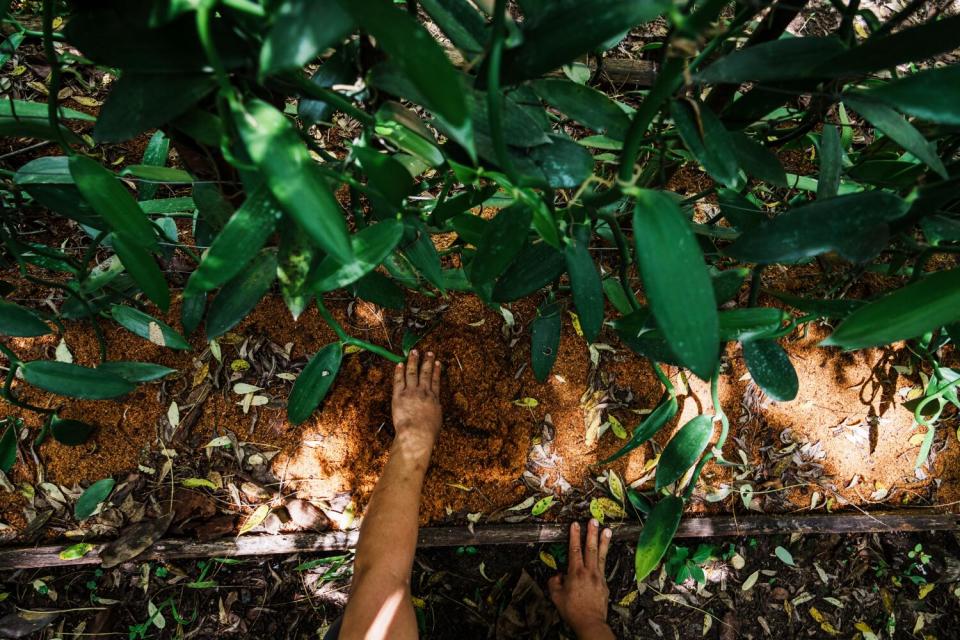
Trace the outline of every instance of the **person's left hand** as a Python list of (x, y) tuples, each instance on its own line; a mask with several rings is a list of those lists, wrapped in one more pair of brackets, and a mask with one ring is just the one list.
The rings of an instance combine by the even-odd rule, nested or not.
[(434, 353), (428, 352), (421, 364), (418, 350), (411, 350), (406, 363), (400, 363), (395, 368), (393, 386), (392, 409), (393, 422), (397, 441), (413, 443), (419, 449), (425, 449), (427, 454), (431, 451), (441, 425), (442, 411), (439, 399), (441, 364), (436, 361)]

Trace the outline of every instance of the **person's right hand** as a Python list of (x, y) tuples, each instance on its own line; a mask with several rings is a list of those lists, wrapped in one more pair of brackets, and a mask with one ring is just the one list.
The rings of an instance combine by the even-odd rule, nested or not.
[(396, 366), (394, 372), (392, 406), (393, 423), (396, 434), (395, 444), (412, 445), (414, 451), (428, 458), (440, 429), (442, 418), (442, 411), (439, 398), (441, 365), (436, 359), (434, 353), (429, 351), (421, 364), (418, 350), (411, 350), (406, 363), (401, 363)]
[(606, 622), (609, 597), (604, 571), (612, 533), (610, 529), (603, 529), (601, 535), (599, 524), (595, 519), (591, 519), (588, 525), (585, 545), (581, 548), (580, 525), (576, 523), (571, 524), (568, 558), (568, 573), (555, 575), (548, 582), (549, 593), (562, 618), (576, 634), (580, 640), (596, 640), (613, 639), (614, 635)]

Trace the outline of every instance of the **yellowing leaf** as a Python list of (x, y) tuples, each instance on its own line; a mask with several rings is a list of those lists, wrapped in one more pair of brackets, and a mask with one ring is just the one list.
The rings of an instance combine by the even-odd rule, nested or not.
[(270, 513), (271, 510), (269, 504), (262, 504), (245, 520), (239, 531), (238, 535), (242, 535), (250, 531), (260, 525)]
[(549, 553), (545, 551), (540, 551), (539, 556), (540, 559), (545, 565), (554, 570), (557, 570), (557, 563), (554, 557)]
[(209, 346), (212, 355), (218, 362), (222, 362), (222, 354), (220, 346), (217, 340), (215, 339), (210, 341)]
[(411, 596), (411, 601), (414, 607), (418, 609), (425, 609), (426, 605), (426, 601), (423, 599), (415, 596)]
[(628, 434), (622, 423), (613, 415), (608, 415), (607, 418), (611, 430), (618, 439), (627, 439)]
[(605, 515), (602, 507), (600, 504), (598, 499), (595, 498), (591, 500), (589, 508), (591, 514), (593, 518), (597, 520), (600, 524), (604, 524), (604, 517)]
[(936, 585), (932, 583), (927, 583), (929, 584), (924, 584), (920, 586), (918, 591), (919, 593), (919, 599), (924, 599), (932, 591), (933, 591)]
[(250, 363), (243, 359), (234, 359), (230, 365), (231, 370), (235, 372), (241, 372), (246, 371), (250, 369)]
[(878, 640), (877, 636), (870, 626), (866, 623), (862, 621), (855, 623), (854, 627), (863, 634), (863, 640)]
[(632, 591), (626, 594), (617, 604), (622, 607), (627, 607), (631, 605), (636, 600), (640, 593), (636, 590), (632, 590)]
[(209, 362), (204, 362), (202, 366), (196, 371), (193, 377), (192, 386), (195, 387), (204, 382), (209, 373)]
[(88, 107), (94, 107), (101, 106), (102, 102), (94, 98), (85, 96), (79, 96), (75, 95), (71, 98), (79, 104)]
[(573, 327), (576, 333), (580, 337), (584, 337), (583, 331), (581, 327), (579, 316), (573, 311), (568, 311), (569, 315), (570, 315)]
[(623, 483), (615, 471), (611, 470), (608, 474), (607, 480), (610, 493), (622, 504), (625, 498), (625, 492)]
[(210, 480), (205, 478), (188, 478), (181, 481), (181, 485), (187, 488), (201, 488), (199, 487), (208, 488), (214, 491), (217, 487), (216, 484)]
[(534, 516), (539, 516), (546, 512), (554, 504), (555, 500), (554, 496), (550, 495), (536, 502), (531, 510), (531, 514)]
[(447, 483), (447, 487), (448, 486), (467, 492), (471, 492), (474, 488), (458, 483)]
[(180, 416), (179, 407), (176, 401), (172, 401), (168, 409), (167, 414), (168, 421), (169, 421), (171, 426), (174, 428), (178, 427), (180, 423)]
[(10, 73), (11, 76), (19, 76), (23, 74), (27, 70), (26, 66), (22, 65), (17, 65)]
[(71, 560), (81, 558), (91, 551), (96, 545), (89, 543), (78, 543), (68, 547), (59, 553), (59, 558), (63, 560)]
[(911, 436), (908, 441), (911, 446), (917, 446), (921, 445), (925, 438), (925, 433), (918, 433)]
[(606, 517), (614, 519), (620, 519), (625, 518), (627, 514), (621, 505), (609, 498), (604, 497), (600, 497), (595, 499), (601, 510)]
[(347, 345), (342, 352), (346, 355), (348, 355), (362, 351), (362, 349), (355, 345)]
[(529, 397), (525, 397), (520, 399), (513, 401), (513, 405), (514, 404), (521, 407), (530, 408), (534, 408), (538, 406), (539, 402), (535, 398)]

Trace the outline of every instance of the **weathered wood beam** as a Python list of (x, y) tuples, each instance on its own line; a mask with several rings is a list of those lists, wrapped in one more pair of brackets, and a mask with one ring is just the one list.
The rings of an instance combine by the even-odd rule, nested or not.
[[(886, 532), (910, 532), (960, 529), (957, 514), (917, 510), (902, 510), (889, 512), (789, 515), (766, 515), (693, 517), (683, 520), (677, 533), (677, 538), (701, 538), (799, 533), (806, 534), (844, 534)], [(186, 539), (162, 540), (139, 556), (137, 560), (170, 560), (213, 557), (242, 557), (337, 551), (355, 548), (357, 531), (314, 534), (250, 535), (201, 543)], [(421, 548), (510, 544), (546, 543), (567, 540), (568, 524), (529, 524), (476, 526), (472, 533), (465, 527), (430, 527), (421, 529), (418, 542)], [(99, 546), (80, 559), (60, 560), (59, 553), (69, 545), (0, 548), (0, 570), (100, 564)], [(632, 540), (638, 536), (643, 526), (634, 522), (615, 526), (613, 539)]]

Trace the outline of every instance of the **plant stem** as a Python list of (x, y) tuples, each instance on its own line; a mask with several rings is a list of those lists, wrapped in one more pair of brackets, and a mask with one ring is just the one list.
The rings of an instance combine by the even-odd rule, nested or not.
[(202, 0), (197, 8), (196, 13), (196, 23), (200, 42), (209, 63), (213, 69), (222, 93), (229, 99), (236, 99), (235, 91), (230, 81), (225, 67), (213, 41), (210, 29), (211, 14), (217, 0)]
[(629, 283), (629, 272), (630, 254), (626, 239), (615, 215), (611, 213), (598, 213), (598, 217), (607, 223), (611, 230), (620, 256), (619, 265), (619, 278), (623, 289), (632, 310), (638, 310), (640, 306)]
[(384, 348), (361, 339), (350, 336), (331, 314), (324, 304), (321, 298), (318, 295), (316, 301), (319, 312), (322, 318), (335, 332), (342, 344), (355, 346), (379, 355), (384, 358), (393, 362), (400, 363), (406, 361), (402, 356), (395, 354)]
[[(29, 403), (19, 400), (13, 392), (12, 385), (17, 370), (23, 363), (18, 360), (11, 360), (11, 365), (7, 373), (3, 389), (0, 395), (6, 400), (12, 404), (38, 413), (42, 413), (46, 414), (55, 413), (55, 410), (33, 405)], [(4, 347), (1, 351), (8, 352)]]
[(55, 9), (53, 0), (44, 0), (43, 7), (43, 38), (45, 55), (50, 65), (50, 70), (48, 86), (48, 119), (56, 140), (66, 155), (71, 156), (75, 153), (67, 142), (59, 121), (59, 110), (58, 97), (60, 85), (60, 63), (54, 46), (53, 31), (53, 24)]
[(496, 0), (493, 17), (493, 21), (490, 44), (488, 49), (487, 88), (487, 107), (491, 138), (500, 168), (510, 177), (511, 181), (516, 182), (508, 153), (503, 126), (502, 97), (500, 90), (500, 76), (502, 56), (506, 31), (505, 15), (506, 9), (506, 0)]

